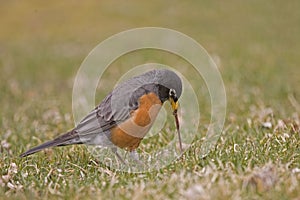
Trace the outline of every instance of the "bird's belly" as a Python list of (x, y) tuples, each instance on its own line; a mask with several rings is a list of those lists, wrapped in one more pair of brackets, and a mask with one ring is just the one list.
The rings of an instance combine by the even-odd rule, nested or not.
[(153, 124), (160, 110), (162, 104), (158, 97), (153, 93), (148, 94), (144, 95), (140, 98), (139, 103), (139, 108), (132, 113), (130, 118), (112, 129), (111, 130), (111, 139), (112, 143), (121, 148), (125, 148), (129, 150), (133, 150), (139, 146), (140, 142), (147, 133)]

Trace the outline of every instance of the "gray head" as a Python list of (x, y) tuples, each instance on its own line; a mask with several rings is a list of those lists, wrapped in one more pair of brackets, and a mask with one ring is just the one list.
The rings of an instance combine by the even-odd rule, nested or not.
[(153, 70), (156, 72), (155, 78), (156, 77), (155, 83), (158, 84), (159, 88), (158, 93), (159, 91), (159, 96), (162, 101), (163, 102), (167, 100), (169, 100), (171, 104), (174, 111), (177, 111), (178, 105), (178, 100), (182, 93), (182, 84), (181, 80), (178, 75), (174, 72), (166, 69), (161, 69), (157, 70)]

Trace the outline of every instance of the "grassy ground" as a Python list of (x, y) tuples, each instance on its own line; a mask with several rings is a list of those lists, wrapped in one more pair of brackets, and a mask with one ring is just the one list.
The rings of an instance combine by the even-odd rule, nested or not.
[[(202, 1), (154, 1), (147, 3), (137, 1), (125, 2), (110, 1), (99, 3), (87, 0), (83, 5), (77, 2), (68, 3), (59, 1), (49, 3), (34, 1), (30, 2), (11, 1), (1, 2), (0, 13), (0, 81), (1, 126), (0, 167), (0, 199), (27, 199), (31, 198), (54, 199), (58, 198), (71, 199), (145, 199), (300, 199), (300, 167), (300, 78), (300, 56), (300, 23), (299, 1), (293, 0), (284, 3), (280, 1)], [(102, 165), (83, 147), (65, 147), (47, 151), (22, 160), (17, 156), (26, 149), (53, 137), (73, 127), (72, 110), (72, 86), (78, 68), (88, 52), (104, 39), (111, 35), (127, 29), (145, 26), (158, 26), (175, 29), (189, 35), (200, 43), (217, 59), (225, 84), (228, 101), (226, 121), (223, 133), (214, 150), (204, 160), (198, 157), (206, 124), (210, 116), (203, 112), (198, 136), (189, 150), (184, 154), (183, 158), (160, 170), (152, 173), (135, 174), (113, 171)], [(171, 55), (161, 56), (160, 52), (140, 53), (137, 60), (131, 59), (115, 62), (105, 76), (107, 87), (99, 86), (99, 100), (110, 90), (113, 84), (111, 77), (123, 75), (115, 67), (124, 67), (158, 59), (162, 62), (181, 64), (178, 59)], [(200, 103), (205, 112), (206, 103)], [(266, 127), (266, 122), (270, 123), (272, 127)]]

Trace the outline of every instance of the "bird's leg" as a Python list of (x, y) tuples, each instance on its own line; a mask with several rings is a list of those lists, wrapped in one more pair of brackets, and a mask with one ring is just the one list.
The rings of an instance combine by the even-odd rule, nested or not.
[(135, 161), (135, 163), (139, 165), (143, 165), (143, 162), (140, 160), (139, 155), (136, 150), (133, 150), (129, 152), (129, 155), (131, 159)]
[(126, 164), (122, 157), (121, 156), (117, 151), (117, 148), (114, 147), (110, 149), (113, 151), (113, 152), (117, 157), (123, 164)]
[(139, 156), (136, 150), (131, 150), (133, 151), (130, 151), (129, 155), (133, 160), (138, 161), (139, 161)]

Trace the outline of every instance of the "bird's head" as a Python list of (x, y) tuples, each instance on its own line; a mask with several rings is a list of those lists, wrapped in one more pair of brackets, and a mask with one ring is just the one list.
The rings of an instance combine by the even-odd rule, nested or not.
[(159, 93), (160, 99), (164, 102), (168, 100), (170, 103), (174, 113), (176, 113), (178, 109), (179, 105), (178, 101), (181, 95), (182, 91), (182, 82), (180, 78), (175, 72), (169, 70), (163, 69), (161, 70), (156, 70), (158, 71), (156, 76), (158, 80), (159, 88)]

